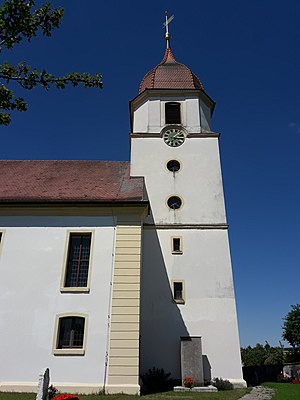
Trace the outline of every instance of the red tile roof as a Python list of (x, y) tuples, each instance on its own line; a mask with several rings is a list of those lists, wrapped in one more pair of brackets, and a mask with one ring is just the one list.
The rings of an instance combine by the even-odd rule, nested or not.
[(121, 202), (144, 201), (144, 182), (143, 178), (135, 177), (130, 178), (130, 162), (93, 161), (63, 161), (0, 161), (0, 203), (24, 202)]
[(139, 93), (141, 93), (147, 89), (203, 89), (203, 85), (197, 77), (188, 67), (183, 64), (177, 62), (170, 48), (167, 48), (163, 59), (160, 64), (155, 67), (145, 75), (142, 81), (139, 89)]

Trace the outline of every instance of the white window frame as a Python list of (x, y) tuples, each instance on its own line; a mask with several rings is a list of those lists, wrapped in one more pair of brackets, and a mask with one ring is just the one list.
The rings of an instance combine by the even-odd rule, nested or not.
[[(182, 237), (180, 236), (172, 236), (171, 239), (171, 250), (172, 254), (176, 255), (180, 255), (183, 254), (183, 244)], [(179, 244), (179, 250), (174, 250), (174, 239), (179, 239), (180, 243)]]
[[(66, 235), (65, 244), (64, 257), (63, 262), (61, 279), (60, 286), (60, 292), (65, 293), (90, 293), (90, 280), (92, 267), (93, 253), (94, 243), (95, 231), (90, 229), (73, 229), (71, 230), (67, 230)], [(68, 262), (68, 255), (69, 251), (70, 239), (72, 234), (78, 235), (83, 234), (91, 234), (90, 254), (89, 259), (89, 268), (88, 273), (87, 286), (83, 287), (66, 287), (65, 284), (67, 272)]]
[[(85, 355), (88, 327), (88, 315), (80, 313), (76, 313), (70, 312), (69, 313), (57, 314), (55, 319), (55, 323), (53, 341), (53, 346), (52, 353), (56, 356), (63, 356), (74, 355), (83, 356)], [(82, 348), (64, 348), (60, 349), (58, 348), (59, 336), (60, 331), (59, 333), (60, 320), (67, 317), (69, 318), (76, 317), (84, 318), (84, 327), (83, 344)]]

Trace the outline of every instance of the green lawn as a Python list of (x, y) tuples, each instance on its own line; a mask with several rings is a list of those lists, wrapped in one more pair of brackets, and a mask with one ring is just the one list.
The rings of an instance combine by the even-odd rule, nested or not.
[[(173, 399), (180, 400), (236, 400), (238, 399), (251, 390), (249, 389), (236, 389), (229, 391), (223, 391), (215, 393), (178, 393), (170, 392), (148, 395), (142, 396), (143, 400), (169, 400)], [(80, 400), (107, 400), (105, 399), (114, 400), (137, 400), (142, 399), (138, 396), (133, 396), (123, 395), (119, 395), (111, 395), (107, 396), (99, 395), (79, 395)], [(0, 400), (35, 400), (36, 395), (32, 393), (8, 393), (0, 392)]]
[(280, 383), (266, 383), (262, 385), (264, 386), (275, 389), (276, 391), (275, 397), (274, 395), (272, 399), (273, 400), (300, 400), (300, 384)]

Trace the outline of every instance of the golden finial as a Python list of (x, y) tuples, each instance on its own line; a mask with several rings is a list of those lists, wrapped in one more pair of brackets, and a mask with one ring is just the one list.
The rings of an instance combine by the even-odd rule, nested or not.
[(170, 42), (171, 36), (169, 32), (168, 26), (170, 22), (174, 19), (174, 15), (172, 15), (172, 16), (168, 18), (167, 13), (167, 11), (165, 11), (165, 21), (163, 25), (166, 29), (165, 36), (165, 38), (167, 42), (167, 49), (170, 48)]

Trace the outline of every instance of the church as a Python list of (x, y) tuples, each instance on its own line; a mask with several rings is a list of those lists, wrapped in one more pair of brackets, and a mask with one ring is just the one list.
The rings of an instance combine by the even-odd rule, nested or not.
[(231, 380), (235, 387), (246, 386), (242, 374), (236, 309), (219, 152), (219, 134), (213, 131), (211, 121), (215, 103), (205, 91), (199, 78), (185, 65), (177, 61), (170, 47), (170, 37), (167, 29), (165, 53), (161, 62), (143, 77), (137, 96), (130, 102), (131, 150), (130, 161), (0, 161), (0, 308), (1, 340), (0, 391), (36, 391), (38, 374), (44, 366), (50, 369), (51, 381), (59, 390), (80, 393), (140, 393), (141, 376), (154, 366), (170, 373), (173, 379), (181, 380), (188, 374), (199, 384), (205, 384), (215, 377)]

